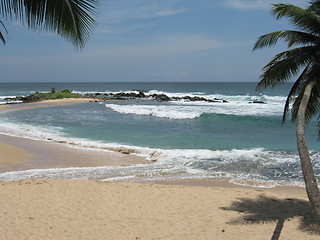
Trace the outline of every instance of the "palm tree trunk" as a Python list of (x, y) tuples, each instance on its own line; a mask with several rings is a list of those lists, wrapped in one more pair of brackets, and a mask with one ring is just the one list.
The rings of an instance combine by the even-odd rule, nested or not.
[(311, 94), (312, 89), (316, 83), (311, 82), (306, 86), (303, 97), (300, 104), (297, 117), (297, 127), (296, 131), (298, 150), (300, 157), (302, 170), (306, 188), (307, 194), (310, 202), (317, 217), (320, 223), (320, 194), (317, 183), (314, 173), (305, 138), (305, 129), (306, 121), (305, 116), (307, 107)]

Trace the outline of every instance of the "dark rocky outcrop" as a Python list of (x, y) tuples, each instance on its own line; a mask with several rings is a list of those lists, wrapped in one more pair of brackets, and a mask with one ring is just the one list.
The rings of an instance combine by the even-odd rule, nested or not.
[(187, 100), (193, 102), (199, 101), (210, 102), (215, 102), (228, 103), (228, 101), (223, 99), (216, 98), (212, 99), (207, 99), (203, 97), (196, 96), (192, 97), (191, 96), (177, 97), (170, 97), (164, 94), (156, 94), (148, 95), (145, 93), (149, 92), (145, 90), (133, 89), (132, 92), (109, 93), (107, 93), (98, 95), (97, 93), (93, 95), (92, 94), (88, 94), (85, 96), (90, 97), (98, 97), (99, 99), (106, 100), (118, 100), (139, 99), (145, 99), (147, 98), (152, 99), (159, 102), (172, 101)]
[(25, 103), (31, 102), (35, 102), (40, 101), (42, 100), (40, 96), (36, 94), (34, 94), (24, 97), (20, 96), (13, 98), (6, 98), (3, 100), (8, 101), (21, 101)]
[(164, 94), (153, 94), (152, 96), (154, 100), (161, 102), (162, 101), (171, 101), (172, 99), (166, 95)]
[[(266, 102), (260, 100), (256, 100), (251, 103), (261, 104), (266, 104)], [(248, 102), (250, 103), (252, 102)]]

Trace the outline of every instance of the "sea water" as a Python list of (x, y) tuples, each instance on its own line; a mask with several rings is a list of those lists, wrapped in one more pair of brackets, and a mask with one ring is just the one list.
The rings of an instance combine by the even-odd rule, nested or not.
[[(98, 167), (54, 169), (35, 169), (23, 171), (0, 173), (0, 180), (5, 181), (29, 178), (49, 178), (84, 179), (144, 182), (167, 180), (200, 179), (216, 179), (225, 180), (238, 184), (261, 186), (267, 187), (278, 185), (297, 185), (302, 186), (303, 182), (295, 137), (295, 124), (289, 120), (282, 125), (282, 114), (287, 95), (292, 84), (288, 83), (273, 89), (261, 90), (256, 91), (256, 83), (45, 83), (41, 84), (0, 84), (0, 101), (5, 102), (4, 97), (26, 95), (38, 92), (47, 92), (54, 88), (58, 91), (66, 89), (83, 94), (131, 92), (135, 89), (146, 90), (145, 95), (164, 94), (170, 97), (197, 96), (212, 100), (216, 98), (225, 100), (228, 102), (194, 102), (186, 100), (159, 102), (151, 99), (134, 99), (122, 101), (110, 101), (14, 111), (0, 113), (0, 133), (9, 135), (48, 141), (65, 141), (75, 147), (95, 149), (102, 152), (104, 148), (124, 146), (135, 150), (136, 154), (154, 161), (154, 164), (111, 167), (104, 166)], [(306, 136), (316, 175), (320, 181), (320, 146), (317, 140), (318, 129), (316, 120), (312, 120), (307, 127)], [(265, 104), (251, 103), (256, 100), (265, 102)]]

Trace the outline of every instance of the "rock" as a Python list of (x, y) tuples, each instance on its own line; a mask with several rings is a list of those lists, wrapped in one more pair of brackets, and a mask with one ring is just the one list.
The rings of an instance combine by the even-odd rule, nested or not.
[(194, 97), (186, 96), (182, 98), (190, 101), (203, 101), (214, 102), (214, 100), (209, 100), (203, 97), (194, 96), (196, 97)]
[(158, 94), (160, 95), (156, 94), (153, 94), (152, 96), (155, 100), (160, 102), (163, 101), (171, 101), (172, 99), (166, 95), (164, 94)]
[(182, 99), (181, 97), (172, 97), (172, 100), (178, 101)]
[(266, 102), (258, 100), (254, 100), (256, 101), (253, 101), (253, 103), (264, 104), (266, 104)]
[(137, 96), (141, 98), (146, 98), (146, 96), (144, 92), (140, 91), (139, 90), (139, 94)]
[(126, 148), (124, 147), (119, 147), (121, 148), (114, 149), (114, 150), (123, 154), (130, 154), (135, 153), (137, 152), (133, 149)]

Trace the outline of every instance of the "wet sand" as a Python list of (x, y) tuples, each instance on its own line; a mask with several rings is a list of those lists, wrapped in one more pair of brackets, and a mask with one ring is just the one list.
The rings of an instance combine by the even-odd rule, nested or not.
[[(0, 134), (0, 151), (2, 146), (7, 146), (4, 144), (10, 144), (14, 148), (20, 150), (16, 152), (11, 150), (11, 157), (6, 159), (6, 164), (2, 164), (0, 160), (0, 173), (3, 172), (32, 169), (53, 168), (80, 167), (111, 166), (129, 165), (142, 163), (149, 164), (150, 162), (139, 156), (123, 154), (118, 152), (99, 151), (88, 149), (75, 148), (66, 144), (57, 142), (47, 141), (33, 140), (3, 135)], [(22, 151), (26, 156), (18, 154)]]

